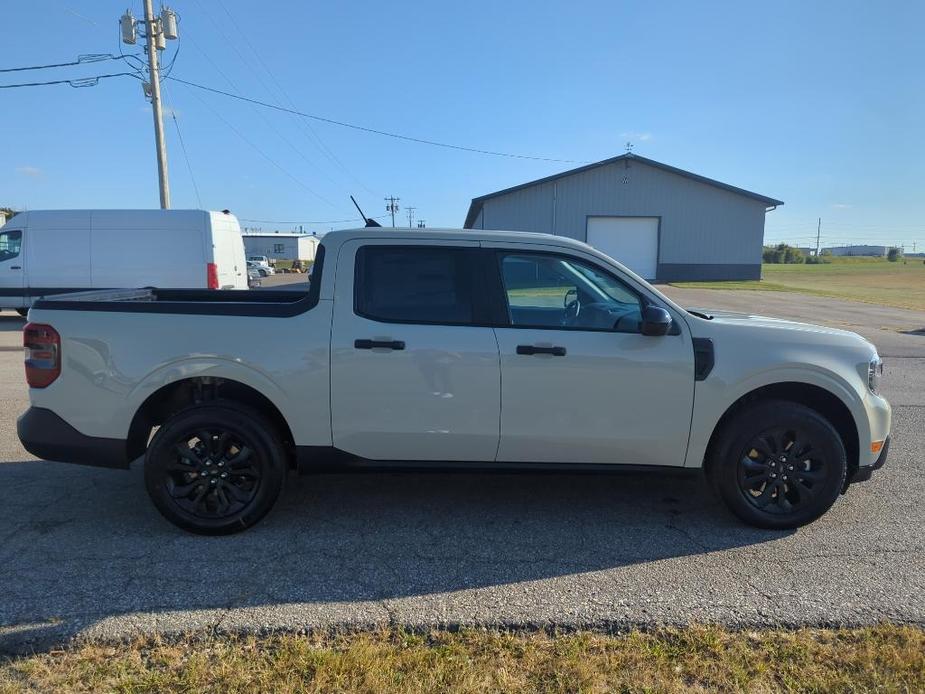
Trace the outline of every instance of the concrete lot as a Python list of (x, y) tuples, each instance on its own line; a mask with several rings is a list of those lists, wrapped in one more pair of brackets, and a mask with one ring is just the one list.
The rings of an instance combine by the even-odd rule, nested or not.
[(10, 313), (0, 314), (0, 650), (40, 648), (76, 635), (113, 638), (148, 632), (172, 633), (198, 628), (258, 631), (332, 626), (485, 624), (502, 625), (622, 626), (713, 621), (733, 626), (781, 624), (867, 624), (889, 619), (925, 624), (925, 452), (925, 336), (906, 333), (925, 327), (925, 314), (779, 293), (667, 290), (683, 304), (733, 308), (846, 325), (872, 338), (887, 359), (884, 390), (895, 407), (894, 443), (889, 464), (871, 482), (852, 488), (821, 521), (796, 532), (769, 532), (741, 526), (718, 506), (699, 478), (680, 475), (382, 474), (293, 477), (281, 504), (262, 524), (241, 536), (208, 539), (184, 534), (161, 519), (144, 494), (140, 468), (119, 472), (37, 461), (22, 450), (15, 436), (15, 418), (27, 405), (19, 346), (21, 321)]

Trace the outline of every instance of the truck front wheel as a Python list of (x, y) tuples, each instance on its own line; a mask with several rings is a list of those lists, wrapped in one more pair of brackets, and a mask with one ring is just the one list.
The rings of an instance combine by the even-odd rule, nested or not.
[(274, 427), (255, 411), (232, 402), (217, 401), (187, 408), (173, 415), (158, 430), (147, 450), (144, 470), (145, 486), (154, 504), (163, 516), (184, 530), (205, 535), (231, 534), (248, 528), (267, 514), (279, 496), (287, 470), (285, 451)]
[(707, 462), (707, 473), (715, 489), (731, 511), (744, 522), (757, 527), (773, 529), (791, 529), (807, 524), (817, 519), (833, 505), (843, 488), (847, 469), (846, 451), (840, 436), (830, 422), (818, 412), (798, 403), (780, 400), (767, 400), (748, 405), (731, 417), (723, 428)]

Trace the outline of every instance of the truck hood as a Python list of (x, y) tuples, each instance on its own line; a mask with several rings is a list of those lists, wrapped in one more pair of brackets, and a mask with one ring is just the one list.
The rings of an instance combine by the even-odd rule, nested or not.
[(820, 338), (826, 342), (857, 346), (861, 344), (874, 348), (870, 342), (856, 333), (846, 330), (825, 326), (745, 313), (697, 308), (688, 310), (713, 317), (705, 323), (718, 327), (723, 326), (780, 331), (788, 331), (792, 334), (799, 332)]

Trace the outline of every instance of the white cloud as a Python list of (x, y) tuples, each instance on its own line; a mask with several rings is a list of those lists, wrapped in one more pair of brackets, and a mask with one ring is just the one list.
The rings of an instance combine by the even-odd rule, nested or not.
[(848, 209), (853, 207), (853, 205), (852, 204), (842, 203), (835, 203), (830, 206), (835, 209)]
[(621, 137), (631, 141), (639, 141), (643, 142), (648, 141), (653, 139), (653, 135), (648, 132), (637, 132), (632, 131), (621, 133)]
[(39, 177), (43, 175), (43, 172), (40, 168), (32, 166), (21, 166), (16, 169), (19, 173), (31, 177)]

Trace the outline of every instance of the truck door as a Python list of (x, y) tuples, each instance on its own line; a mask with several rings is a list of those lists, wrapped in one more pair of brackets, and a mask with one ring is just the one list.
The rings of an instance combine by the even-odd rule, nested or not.
[(337, 448), (367, 459), (407, 461), (494, 461), (498, 446), (500, 415), (500, 371), (498, 346), (492, 329), (485, 326), (478, 243), (462, 241), (417, 243), (405, 246), (382, 240), (356, 240), (343, 244), (337, 261), (331, 349), (331, 393), (333, 442)]
[(496, 250), (495, 256), (508, 326), (496, 328), (502, 363), (502, 420), (498, 461), (577, 463), (602, 463), (683, 466), (690, 428), (695, 382), (692, 343), (685, 324), (676, 317), (674, 333), (654, 338), (639, 333), (643, 296), (596, 261), (558, 252)]
[(5, 226), (0, 229), (0, 307), (7, 308), (26, 308), (29, 304), (24, 293), (25, 281), (24, 266), (22, 249), (23, 239), (23, 230)]

